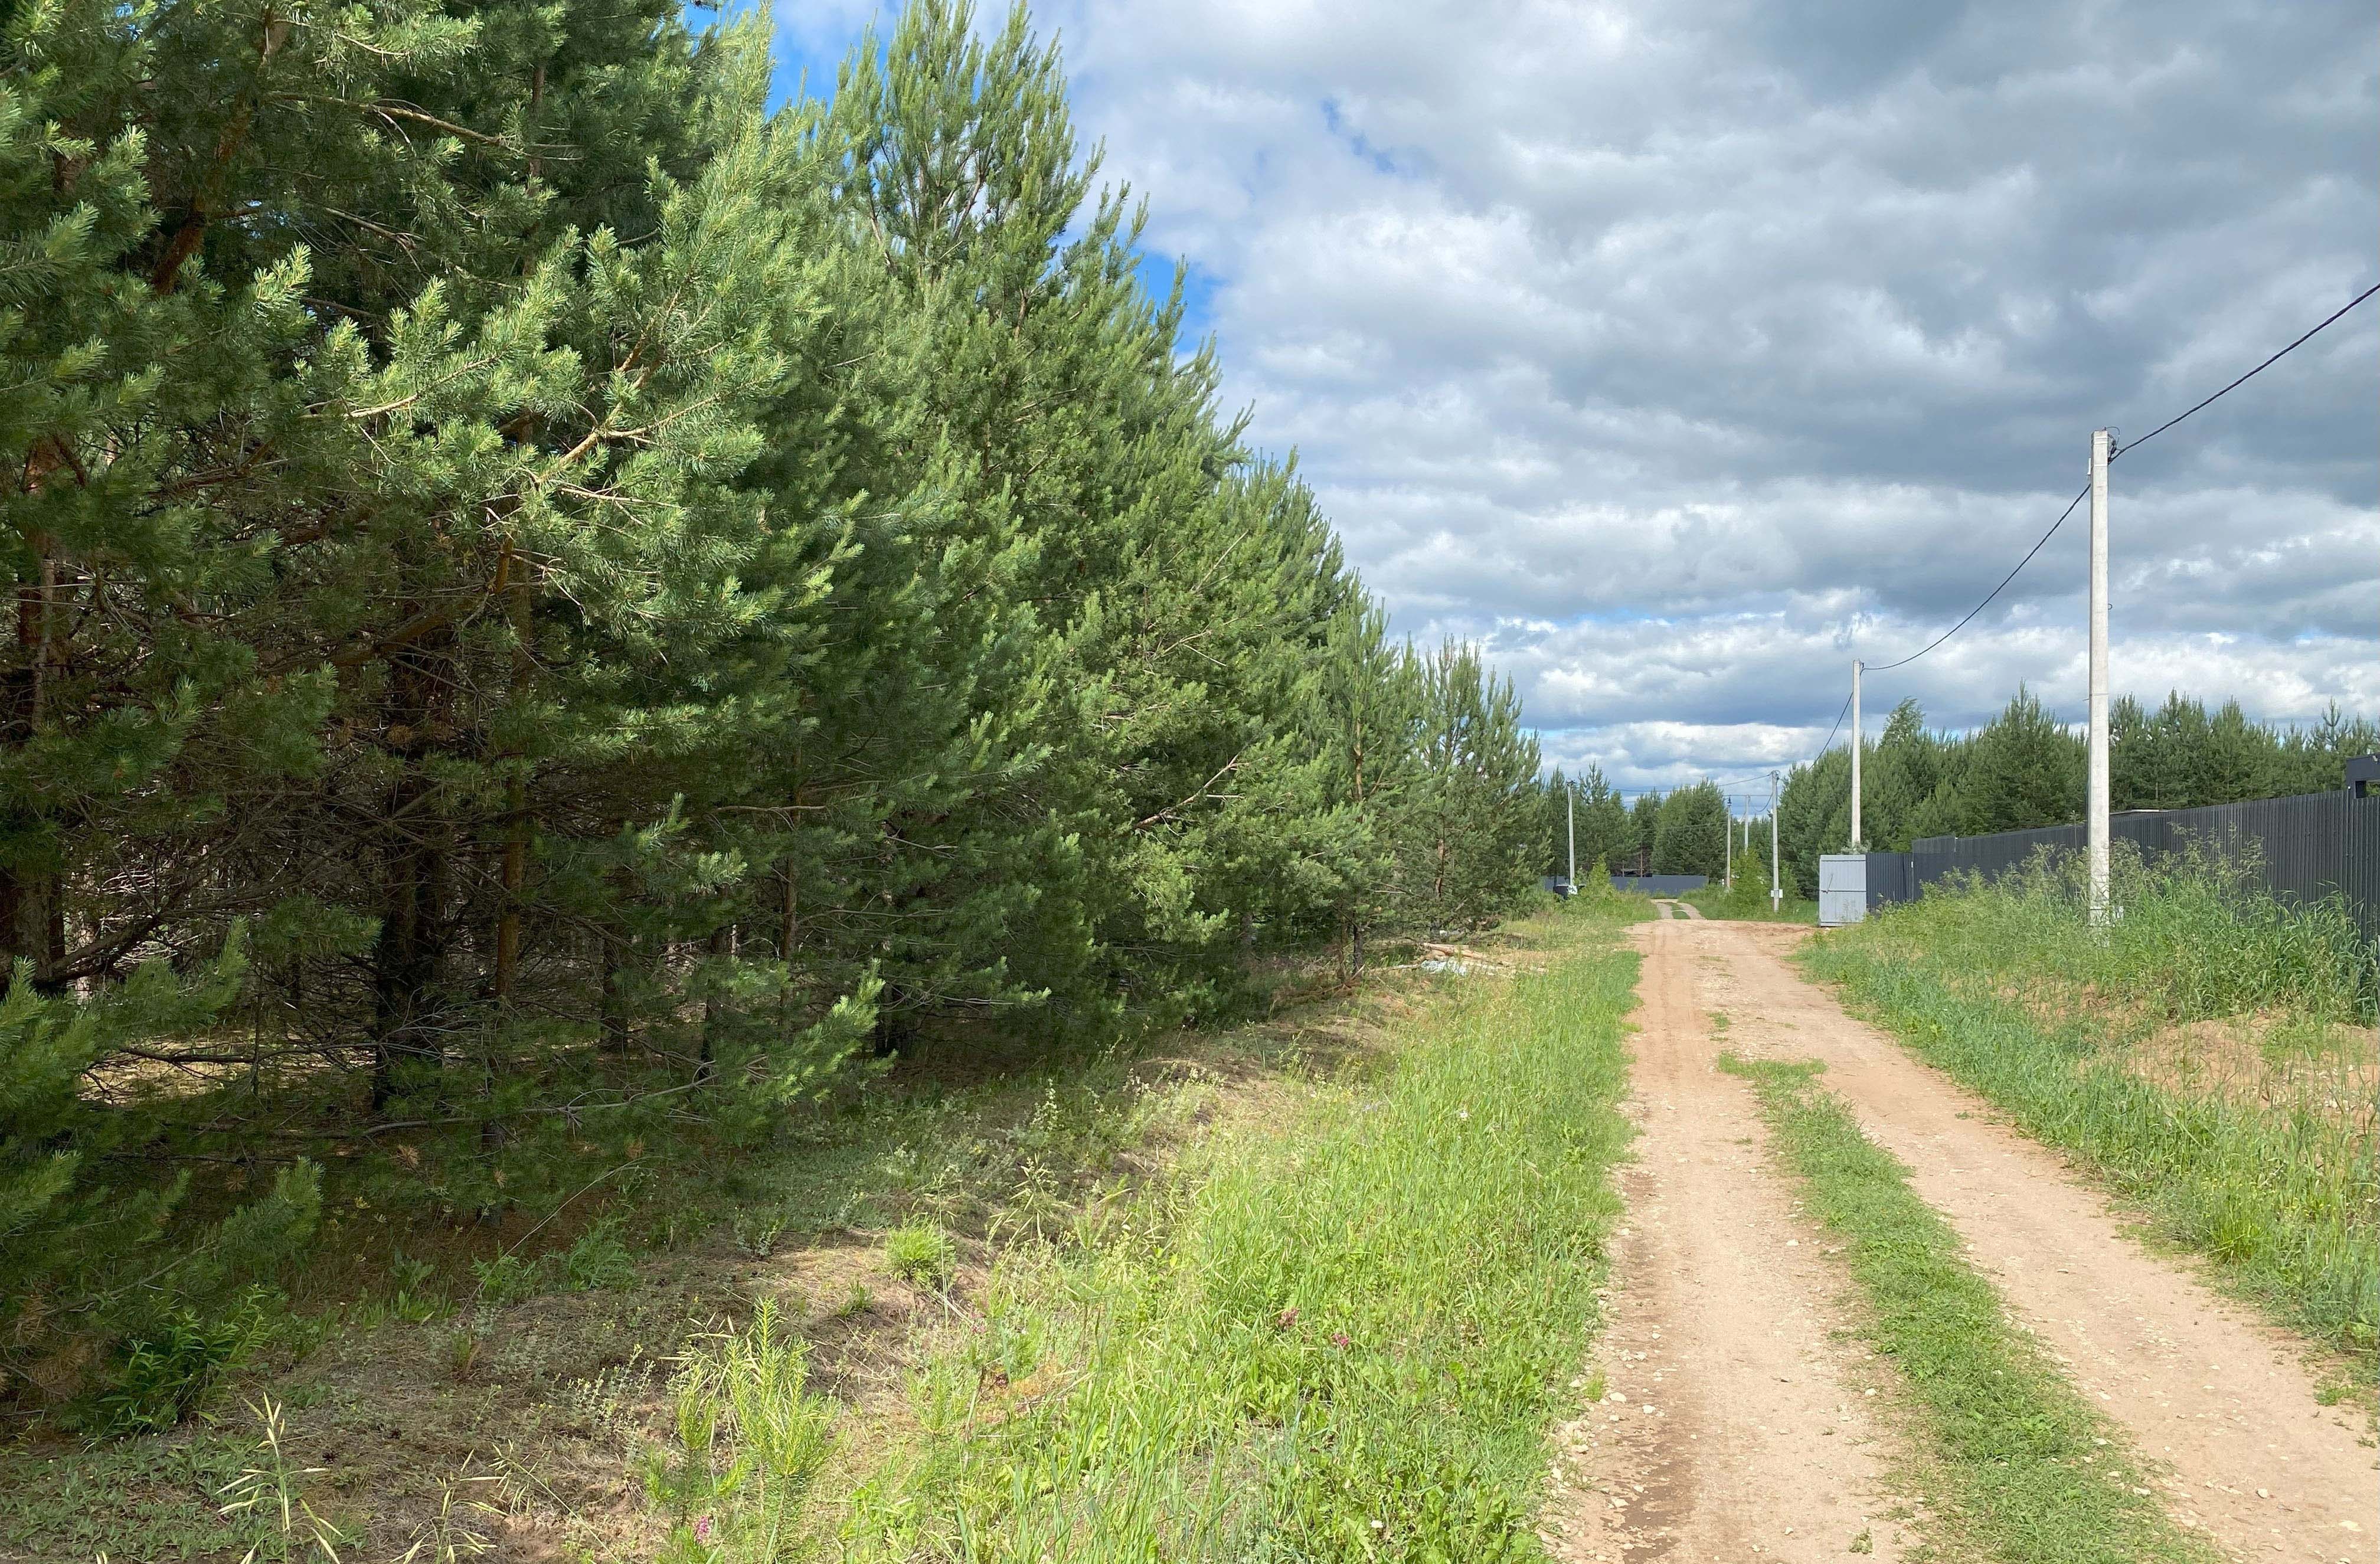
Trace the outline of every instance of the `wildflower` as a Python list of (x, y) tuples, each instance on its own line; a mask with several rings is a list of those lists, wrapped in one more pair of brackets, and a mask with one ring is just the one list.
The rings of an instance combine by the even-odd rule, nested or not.
[(1459, 1109), (1457, 1116), (1459, 1121), (1467, 1121), (1470, 1116), (1468, 1109)]
[(1351, 1344), (1349, 1336), (1343, 1331), (1333, 1332), (1330, 1340), (1334, 1346), (1342, 1350), (1348, 1348)]
[(1286, 1329), (1294, 1324), (1299, 1315), (1299, 1308), (1293, 1304), (1281, 1309), (1276, 1317), (1276, 1326), (1280, 1328)]
[(694, 1533), (698, 1542), (707, 1542), (712, 1528), (712, 1518), (707, 1514), (697, 1518), (694, 1523)]

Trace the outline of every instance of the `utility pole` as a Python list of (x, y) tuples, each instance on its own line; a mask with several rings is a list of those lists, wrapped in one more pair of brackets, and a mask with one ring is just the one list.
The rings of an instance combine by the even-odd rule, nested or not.
[(2090, 917), (2095, 924), (2104, 922), (2108, 913), (2110, 873), (2110, 799), (2108, 673), (2108, 515), (2107, 469), (2110, 458), (2110, 431), (2103, 428), (2093, 432), (2089, 467), (2090, 499), (2088, 760), (2086, 833)]
[(1855, 853), (1863, 850), (1864, 837), (1862, 819), (1862, 772), (1863, 730), (1861, 691), (1862, 661), (1855, 658), (1852, 661), (1852, 673), (1851, 700), (1851, 766), (1850, 850)]
[(1771, 827), (1772, 914), (1781, 912), (1781, 882), (1779, 857), (1778, 815), (1779, 782), (1778, 772), (1772, 771), (1772, 802), (1770, 813)]
[(1734, 820), (1731, 811), (1731, 800), (1725, 800), (1729, 812), (1726, 828), (1723, 833), (1725, 843), (1725, 855), (1723, 861), (1723, 889), (1732, 890), (1732, 850), (1734, 843)]
[(1575, 784), (1565, 777), (1567, 852), (1568, 863), (1568, 880), (1572, 896), (1578, 892), (1575, 851), (1574, 808)]

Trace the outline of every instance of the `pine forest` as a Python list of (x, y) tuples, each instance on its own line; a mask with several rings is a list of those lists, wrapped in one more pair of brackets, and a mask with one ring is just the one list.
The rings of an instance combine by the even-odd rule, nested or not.
[(15, 631), (0, 651), (0, 932), (13, 971), (0, 1012), (0, 1362), (18, 1413), (102, 1404), (101, 1426), (160, 1426), (184, 1407), (140, 1388), (143, 1363), (219, 1340), (308, 1261), (331, 1207), (511, 1238), (592, 1180), (749, 1155), (910, 1049), (1084, 1054), (1232, 1012), (1251, 968), (1284, 951), (1354, 969), (1387, 941), (1472, 928), (1535, 893), (1546, 846), (1538, 756), (1512, 689), (1466, 648), (1397, 641), (1292, 464), (1252, 449), (1208, 345), (1184, 340), (1183, 295), (1143, 286), (1139, 194), (1111, 184), (1071, 126), (1058, 55), (1016, 13), (1003, 29), (928, 0), (852, 54), (831, 94), (773, 104), (761, 24), (692, 25), (674, 0), (391, 0), (371, 6), (31, 0), (0, 8), (0, 467)]

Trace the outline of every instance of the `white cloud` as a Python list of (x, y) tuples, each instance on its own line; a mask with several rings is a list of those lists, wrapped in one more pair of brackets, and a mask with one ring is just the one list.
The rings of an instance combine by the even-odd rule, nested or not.
[[(1550, 755), (1641, 784), (1758, 769), (1818, 742), (1840, 704), (1849, 657), (1901, 657), (1973, 605), (2074, 494), (2095, 422), (2137, 435), (2272, 351), (2370, 282), (2380, 201), (2369, 128), (2380, 112), (2380, 38), (2349, 0), (1952, 4), (1866, 0), (1791, 8), (1765, 0), (1512, 0), (1497, 6), (1334, 0), (1044, 0), (1036, 19), (1063, 36), (1081, 130), (1153, 205), (1148, 248), (1197, 266), (1233, 400), (1254, 405), (1258, 443), (1298, 450), (1358, 565), (1409, 632), (1477, 635), (1521, 686)], [(2283, 721), (2380, 706), (2380, 510), (2374, 509), (2375, 302), (2240, 393), (2117, 465), (2115, 659), (2119, 685), (2155, 697), (2173, 685)], [(1979, 721), (2022, 683), (2080, 709), (2080, 517), (1967, 633), (1870, 693), (1872, 713), (1911, 693), (1941, 722)]]

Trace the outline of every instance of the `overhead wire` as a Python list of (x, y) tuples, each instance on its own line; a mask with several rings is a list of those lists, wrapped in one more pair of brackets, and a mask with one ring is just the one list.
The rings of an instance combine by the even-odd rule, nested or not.
[[(2212, 394), (2136, 439), (2110, 451), (2109, 461), (2152, 440), (2224, 397), (2288, 356), (2380, 291), (2380, 283), (2369, 287), (2294, 340)], [(1979, 603), (1952, 626), (1919, 650), (1895, 662), (1866, 668), (1868, 673), (1882, 673), (1903, 667), (1927, 655), (1964, 628), (2013, 581), (2057, 533), (2090, 492), (2087, 483), (2052, 525), (1999, 583)]]
[[(2150, 441), (2223, 398), (2291, 353), (2380, 292), (2380, 284), (2374, 284), (2286, 346), (2220, 389), (2133, 441), (2120, 444), (2109, 452), (2110, 462)], [(1894, 662), (1864, 667), (1864, 673), (1884, 673), (1905, 667), (1929, 654), (1959, 633), (1998, 598), (2054, 538), (2090, 492), (2087, 483), (2014, 566), (1975, 606), (1947, 630), (1915, 652)], [(1811, 760), (1826, 754), (1849, 710), (1852, 697), (1847, 695), (1828, 736)], [(1774, 773), (1766, 770), (1717, 785), (1724, 792), (1728, 788)]]
[(1867, 673), (1882, 673), (1903, 667), (1924, 657), (1953, 637), (1995, 600), (2041, 551), (2060, 528), (2089, 492), (2087, 483), (2046, 531), (1998, 585), (1957, 623), (1920, 650), (1894, 662), (1864, 668)]
[(2138, 439), (2122, 444), (2108, 455), (2111, 462), (2210, 406), (2287, 356), (2380, 291), (2380, 285), (2375, 283), (2322, 321), (2253, 368), (2190, 408), (2159, 425)]

